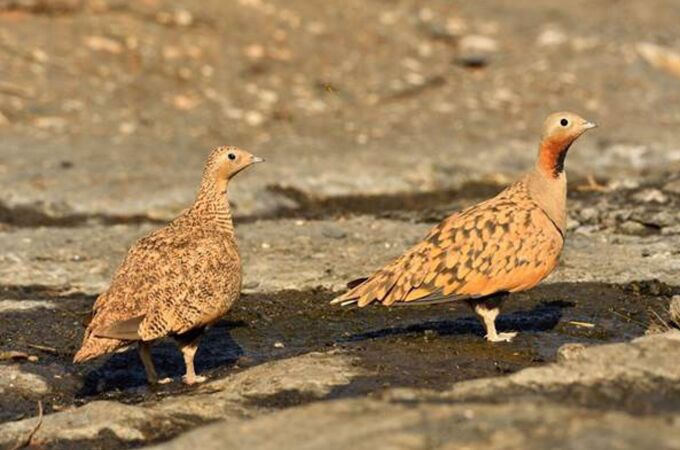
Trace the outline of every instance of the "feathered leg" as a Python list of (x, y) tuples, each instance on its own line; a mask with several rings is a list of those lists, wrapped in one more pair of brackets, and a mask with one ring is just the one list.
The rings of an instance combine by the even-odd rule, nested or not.
[(500, 313), (501, 306), (507, 295), (498, 295), (482, 299), (469, 300), (468, 303), (471, 306), (486, 330), (485, 339), (490, 342), (511, 342), (517, 334), (517, 332), (513, 332), (497, 333), (495, 322), (497, 317)]

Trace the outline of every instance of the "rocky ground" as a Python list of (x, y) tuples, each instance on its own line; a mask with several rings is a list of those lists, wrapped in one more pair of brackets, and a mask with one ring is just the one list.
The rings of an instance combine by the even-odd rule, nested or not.
[[(673, 0), (464, 2), (370, 1), (237, 0), (233, 1), (0, 0), (0, 361), (0, 449), (32, 445), (42, 448), (233, 448), (499, 448), (680, 448), (680, 349), (678, 333), (680, 282), (680, 38), (677, 33), (680, 11)], [(512, 296), (498, 326), (521, 332), (512, 344), (484, 343), (481, 328), (464, 305), (340, 310), (327, 305), (348, 279), (366, 274), (405, 249), (448, 213), (497, 193), (533, 161), (542, 117), (556, 109), (572, 109), (601, 125), (574, 145), (567, 162), (570, 180), (568, 240), (559, 270), (536, 290)], [(131, 242), (174, 216), (191, 201), (208, 149), (222, 143), (235, 143), (269, 160), (238, 177), (230, 190), (245, 267), (245, 294), (233, 312), (209, 332), (197, 356), (198, 370), (210, 376), (210, 382), (190, 389), (177, 383), (150, 390), (134, 350), (80, 366), (70, 364), (95, 296), (103, 290)], [(178, 379), (182, 360), (170, 342), (153, 349), (161, 373)], [(39, 400), (46, 416), (37, 419)]]

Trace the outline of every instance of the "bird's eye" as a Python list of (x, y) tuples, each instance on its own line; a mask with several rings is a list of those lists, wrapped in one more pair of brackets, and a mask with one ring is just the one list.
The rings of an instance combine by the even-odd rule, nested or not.
[(236, 155), (233, 153), (229, 153), (228, 156), (229, 160), (233, 160), (232, 161), (236, 159)]
[(564, 127), (566, 127), (569, 123), (569, 122), (566, 118), (562, 118), (564, 119), (561, 119), (560, 124)]

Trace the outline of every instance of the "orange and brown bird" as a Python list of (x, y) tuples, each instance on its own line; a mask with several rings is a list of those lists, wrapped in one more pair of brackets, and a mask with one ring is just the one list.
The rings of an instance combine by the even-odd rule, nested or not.
[(212, 151), (205, 166), (201, 184), (194, 204), (166, 226), (142, 238), (134, 244), (117, 270), (109, 288), (98, 297), (93, 307), (93, 317), (87, 328), (81, 347), (74, 358), (74, 362), (82, 362), (126, 347), (136, 342), (150, 383), (159, 382), (151, 356), (150, 347), (154, 341), (167, 336), (173, 337), (178, 343), (186, 365), (185, 383), (192, 384), (206, 379), (195, 374), (194, 359), (200, 337), (204, 329), (221, 318), (230, 308), (240, 295), (242, 276), (241, 260), (236, 243), (227, 192), (228, 181), (243, 169), (263, 160), (235, 147), (225, 146)]
[(350, 283), (350, 290), (332, 301), (333, 304), (365, 306), (376, 301), (387, 306), (395, 304), (407, 305), (443, 303), (464, 300), (473, 308), (486, 329), (486, 339), (491, 342), (510, 341), (517, 333), (497, 333), (495, 323), (502, 301), (507, 294), (533, 288), (556, 268), (565, 240), (567, 179), (564, 170), (565, 158), (572, 143), (585, 132), (597, 126), (573, 113), (561, 112), (552, 114), (545, 120), (537, 161), (534, 168), (495, 197), (450, 216), (431, 230), (424, 239), (395, 260), (366, 279)]

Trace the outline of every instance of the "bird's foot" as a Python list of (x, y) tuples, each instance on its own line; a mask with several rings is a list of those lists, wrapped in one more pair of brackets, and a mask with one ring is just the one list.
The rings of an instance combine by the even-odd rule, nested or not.
[(193, 376), (188, 376), (186, 375), (182, 377), (182, 381), (187, 385), (199, 384), (204, 382), (208, 379), (207, 378), (206, 376), (199, 376), (197, 375)]
[(512, 340), (516, 337), (518, 333), (516, 332), (506, 332), (502, 333), (498, 333), (493, 336), (485, 335), (487, 336), (485, 336), (488, 342), (512, 342)]
[(148, 379), (149, 386), (158, 386), (168, 384), (173, 382), (173, 379), (170, 377), (159, 379), (157, 377)]

